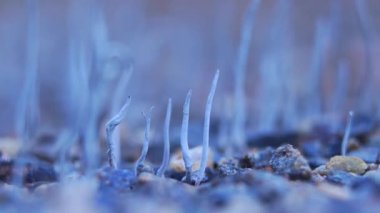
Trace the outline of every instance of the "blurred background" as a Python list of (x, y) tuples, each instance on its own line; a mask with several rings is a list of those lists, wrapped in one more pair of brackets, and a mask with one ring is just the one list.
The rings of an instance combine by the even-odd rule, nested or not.
[[(71, 0), (49, 1), (0, 0), (0, 56), (1, 60), (0, 83), (0, 135), (4, 137), (14, 137), (22, 135), (34, 138), (41, 134), (57, 135), (64, 130), (70, 129), (83, 136), (92, 131), (98, 137), (104, 137), (104, 123), (118, 111), (129, 95), (133, 96), (125, 123), (121, 126), (123, 137), (142, 142), (144, 122), (141, 112), (155, 106), (152, 122), (155, 137), (160, 138), (168, 97), (173, 98), (172, 137), (178, 138), (182, 115), (182, 106), (188, 90), (192, 88), (191, 118), (192, 137), (201, 139), (203, 116), (207, 97), (215, 70), (220, 69), (220, 77), (213, 108), (212, 123), (214, 132), (226, 131), (225, 135), (233, 135), (232, 129), (242, 123), (246, 132), (298, 130), (304, 128), (311, 122), (319, 122), (331, 124), (344, 122), (349, 109), (375, 120), (380, 117), (380, 97), (377, 92), (380, 88), (379, 53), (380, 2), (376, 0), (267, 0), (260, 1), (238, 0), (151, 1), (147, 0)], [(239, 72), (242, 80), (236, 80)], [(244, 117), (239, 121), (237, 114)]]

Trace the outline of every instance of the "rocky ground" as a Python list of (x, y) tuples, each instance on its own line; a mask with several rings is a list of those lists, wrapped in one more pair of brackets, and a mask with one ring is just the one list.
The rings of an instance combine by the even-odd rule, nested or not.
[[(4, 151), (0, 163), (0, 209), (4, 212), (15, 212), (33, 209), (33, 212), (159, 212), (205, 212), (209, 211), (236, 212), (377, 212), (380, 207), (380, 181), (379, 156), (380, 132), (374, 127), (368, 128), (354, 127), (352, 133), (347, 156), (340, 156), (342, 133), (322, 133), (316, 130), (313, 134), (286, 134), (255, 137), (250, 140), (246, 153), (237, 153), (233, 156), (228, 156), (211, 149), (206, 172), (207, 178), (198, 186), (194, 186), (192, 182), (184, 181), (185, 172), (180, 151), (171, 155), (170, 168), (162, 178), (154, 174), (155, 167), (146, 162), (136, 178), (131, 165), (127, 164), (116, 170), (106, 167), (97, 170), (95, 174), (83, 175), (79, 172), (73, 172), (63, 175), (59, 174), (56, 164), (28, 161), (22, 166), (17, 166), (16, 161)], [(193, 170), (199, 168), (200, 148), (196, 147), (190, 150), (194, 161)], [(10, 150), (3, 146), (2, 150)]]

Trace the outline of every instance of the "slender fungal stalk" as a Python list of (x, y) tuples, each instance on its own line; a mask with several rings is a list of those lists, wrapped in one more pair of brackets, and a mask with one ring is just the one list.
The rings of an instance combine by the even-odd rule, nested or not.
[(310, 77), (309, 81), (311, 82), (310, 89), (310, 93), (309, 95), (310, 99), (308, 113), (314, 116), (321, 114), (322, 103), (320, 95), (322, 76), (322, 66), (324, 62), (323, 56), (323, 52), (325, 49), (325, 45), (328, 34), (328, 27), (324, 21), (318, 20), (316, 28), (316, 33), (313, 50)]
[(150, 140), (149, 137), (150, 128), (151, 124), (151, 117), (154, 107), (152, 106), (147, 114), (143, 112), (142, 113), (144, 117), (146, 122), (145, 133), (144, 142), (141, 154), (137, 161), (136, 160), (134, 171), (136, 177), (138, 173), (138, 168), (142, 165), (145, 160), (146, 156), (148, 152)]
[(115, 129), (124, 119), (125, 118), (127, 109), (131, 102), (131, 97), (129, 96), (126, 102), (118, 113), (106, 123), (106, 134), (108, 150), (107, 152), (108, 156), (109, 163), (111, 168), (117, 169), (118, 163), (119, 163), (117, 157), (116, 159), (115, 152), (121, 153), (120, 152), (115, 150), (120, 150), (120, 146), (116, 146), (114, 139), (114, 133)]
[(92, 3), (87, 11), (90, 18), (86, 24), (89, 28), (91, 37), (90, 42), (85, 42), (88, 37), (83, 37), (81, 41), (89, 51), (85, 64), (85, 68), (87, 75), (87, 89), (88, 97), (86, 113), (86, 120), (84, 138), (84, 145), (86, 169), (85, 173), (90, 176), (96, 168), (98, 168), (100, 162), (99, 131), (100, 130), (99, 121), (105, 103), (109, 93), (110, 86), (117, 75), (110, 75), (104, 68), (104, 61), (109, 57), (111, 57), (108, 51), (109, 43), (108, 31), (103, 12), (99, 1), (94, 1)]
[(164, 130), (164, 148), (162, 164), (161, 165), (157, 172), (157, 175), (161, 177), (163, 176), (167, 168), (169, 163), (170, 151), (170, 131), (169, 133), (170, 128), (170, 124), (172, 108), (172, 100), (173, 99), (169, 98), (168, 103), (165, 121)]
[(347, 60), (342, 59), (339, 62), (336, 81), (337, 83), (335, 91), (334, 100), (332, 100), (333, 106), (333, 110), (334, 114), (339, 112), (336, 110), (343, 108), (344, 104), (346, 100), (348, 88), (349, 79), (348, 78), (349, 69), (349, 65)]
[(32, 128), (36, 128), (39, 117), (39, 108), (38, 104), (39, 100), (38, 91), (38, 71), (39, 49), (39, 0), (28, 0), (27, 3), (27, 20), (26, 57), (25, 67), (26, 71), (26, 76), (19, 103), (16, 118), (16, 129), (18, 136), (23, 142), (23, 150), (27, 149), (31, 144), (29, 144), (30, 138), (33, 131)]
[[(344, 59), (340, 59), (338, 66), (338, 69), (336, 73), (336, 78), (335, 82), (337, 82), (334, 89), (334, 92), (329, 102), (331, 103), (331, 113), (333, 113), (333, 120), (337, 119), (340, 111), (339, 110), (343, 108), (347, 100), (347, 97), (349, 85), (349, 73), (350, 73), (348, 61)], [(334, 122), (333, 127), (333, 131), (338, 133), (339, 129), (339, 122)]]
[(241, 31), (240, 47), (239, 47), (237, 61), (234, 68), (235, 76), (234, 94), (235, 98), (235, 110), (233, 124), (232, 137), (233, 141), (237, 147), (244, 146), (245, 139), (246, 105), (244, 87), (244, 82), (246, 73), (246, 69), (250, 46), (252, 38), (252, 33), (254, 17), (256, 13), (257, 8), (261, 0), (252, 0), (248, 8), (244, 17), (243, 24)]
[[(40, 112), (39, 111), (39, 92), (38, 77), (39, 45), (39, 0), (27, 0), (27, 22), (26, 47), (25, 76), (24, 84), (17, 107), (16, 122), (16, 131), (18, 139), (23, 143), (18, 157), (14, 162), (13, 171), (16, 171), (25, 166), (24, 158), (28, 158), (27, 150), (34, 145), (31, 143), (33, 134), (34, 134), (38, 124)], [(22, 186), (22, 175), (14, 175), (11, 181), (13, 185)]]
[(219, 77), (220, 70), (217, 70), (213, 80), (212, 85), (210, 92), (208, 96), (205, 113), (204, 123), (202, 151), (202, 155), (201, 160), (199, 172), (200, 177), (197, 180), (196, 185), (199, 185), (202, 180), (204, 177), (208, 159), (209, 143), (209, 135), (210, 121), (212, 106), (213, 100), (215, 93)]
[(190, 155), (188, 143), (188, 127), (189, 123), (190, 107), (191, 98), (192, 94), (192, 90), (189, 90), (187, 94), (183, 108), (183, 116), (181, 132), (181, 148), (185, 167), (186, 173), (186, 180), (190, 182), (191, 175), (191, 171), (193, 163)]
[(374, 34), (373, 25), (368, 9), (367, 4), (365, 0), (355, 0), (356, 9), (359, 19), (360, 27), (363, 35), (365, 52), (365, 73), (362, 79), (363, 85), (362, 91), (359, 92), (361, 98), (360, 103), (365, 106), (361, 107), (366, 107), (370, 106), (372, 108), (366, 108), (361, 110), (372, 110), (373, 104), (373, 99), (372, 97), (374, 89), (374, 81), (373, 83), (374, 75), (373, 61), (374, 49), (374, 38), (375, 40)]
[[(120, 107), (122, 107), (123, 102), (122, 102), (124, 98), (123, 97), (127, 87), (133, 71), (131, 66), (130, 70), (125, 71), (122, 75), (121, 79), (119, 81), (115, 92), (114, 101), (112, 102), (111, 111), (112, 114), (117, 114)], [(114, 143), (115, 147), (120, 147), (120, 128), (116, 128), (114, 132), (112, 140)], [(120, 150), (118, 148), (114, 150), (114, 154), (116, 162), (120, 162), (121, 157)]]
[(56, 144), (56, 148), (57, 146), (55, 153), (57, 153), (58, 157), (58, 170), (59, 176), (61, 180), (67, 175), (68, 171), (68, 165), (69, 163), (66, 158), (66, 155), (68, 151), (73, 144), (74, 142), (78, 140), (78, 133), (76, 130), (70, 129), (64, 129), (60, 134), (57, 139)]
[(346, 156), (346, 153), (348, 148), (350, 135), (352, 123), (353, 115), (354, 117), (354, 112), (350, 110), (349, 115), (346, 128), (345, 131), (344, 137), (342, 142), (341, 153), (342, 156)]

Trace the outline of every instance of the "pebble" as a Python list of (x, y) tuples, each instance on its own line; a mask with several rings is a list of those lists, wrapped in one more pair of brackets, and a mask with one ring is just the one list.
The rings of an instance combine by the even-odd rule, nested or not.
[(361, 159), (356, 157), (348, 156), (333, 156), (326, 165), (326, 169), (329, 171), (337, 170), (354, 173), (359, 175), (364, 174), (368, 167), (366, 163)]
[(279, 147), (275, 150), (271, 159), (270, 163), (275, 173), (281, 175), (287, 176), (291, 179), (301, 179), (305, 180), (311, 178), (311, 170), (307, 161), (301, 154), (299, 150), (295, 149), (292, 145), (287, 144)]
[[(185, 172), (185, 168), (183, 159), (181, 151), (178, 151), (171, 157), (169, 165), (170, 168), (177, 172)], [(192, 159), (193, 163), (192, 170), (194, 171), (199, 169), (202, 153), (202, 146), (198, 146), (189, 150), (191, 159)], [(213, 152), (210, 148), (209, 151), (207, 164), (208, 168), (213, 166)]]
[(152, 173), (148, 172), (143, 172), (137, 177), (137, 181), (140, 183), (145, 183), (153, 181), (158, 178), (160, 177), (158, 177)]
[(218, 164), (217, 169), (219, 176), (223, 176), (221, 177), (236, 175), (239, 171), (239, 161), (235, 159), (222, 159)]

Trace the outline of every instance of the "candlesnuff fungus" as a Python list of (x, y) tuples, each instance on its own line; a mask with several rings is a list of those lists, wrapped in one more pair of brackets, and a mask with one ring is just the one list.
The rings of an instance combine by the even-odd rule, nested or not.
[(345, 131), (344, 137), (342, 142), (341, 153), (342, 156), (346, 156), (347, 149), (348, 149), (350, 133), (351, 131), (352, 121), (354, 114), (354, 112), (350, 110), (349, 115), (347, 122), (347, 125)]
[(169, 133), (171, 116), (172, 106), (172, 100), (173, 99), (169, 98), (168, 103), (166, 115), (165, 119), (164, 132), (164, 148), (162, 164), (161, 165), (157, 172), (157, 176), (162, 177), (164, 174), (167, 168), (169, 163), (170, 153), (170, 131)]
[(361, 90), (360, 102), (365, 111), (370, 109), (366, 108), (374, 104), (372, 99), (373, 91), (375, 91), (373, 79), (376, 79), (374, 73), (375, 75), (374, 68), (373, 57), (376, 53), (375, 52), (374, 43), (376, 38), (376, 34), (373, 22), (373, 18), (370, 17), (370, 11), (368, 7), (368, 1), (359, 0), (355, 0), (355, 8), (357, 12), (359, 20), (359, 25), (363, 36), (364, 42), (365, 71), (365, 72), (361, 74), (362, 78), (363, 86)]
[(334, 112), (338, 112), (342, 107), (344, 104), (346, 100), (348, 90), (349, 86), (348, 84), (350, 79), (349, 78), (349, 73), (350, 73), (348, 61), (345, 59), (340, 59), (338, 66), (338, 68), (336, 78), (336, 84), (335, 93), (333, 96), (331, 101), (332, 105), (332, 109)]
[(146, 122), (145, 133), (144, 142), (141, 154), (137, 161), (136, 161), (134, 169), (135, 176), (137, 176), (138, 172), (138, 168), (142, 166), (147, 154), (149, 147), (149, 143), (150, 143), (149, 139), (149, 135), (151, 123), (151, 117), (154, 107), (152, 106), (147, 114), (143, 112), (142, 113), (143, 117), (144, 116)]
[(324, 62), (324, 58), (323, 55), (326, 47), (326, 43), (330, 33), (331, 27), (325, 20), (319, 19), (316, 24), (316, 34), (314, 40), (314, 44), (312, 56), (311, 71), (309, 77), (311, 83), (310, 87), (309, 96), (310, 100), (309, 101), (309, 113), (314, 116), (315, 115), (319, 115), (321, 112), (321, 97), (320, 93), (321, 83), (321, 79), (323, 75), (323, 71), (322, 67)]
[[(117, 84), (115, 91), (115, 96), (114, 94), (113, 100), (111, 104), (111, 113), (112, 115), (117, 114), (120, 109), (123, 105), (123, 104), (126, 88), (132, 75), (133, 71), (133, 66), (131, 65), (128, 69), (121, 74), (121, 77)], [(120, 145), (120, 129), (116, 128), (112, 139), (114, 142), (115, 147), (119, 147)], [(116, 162), (120, 162), (120, 149), (115, 149), (114, 155), (116, 160)]]
[[(27, 17), (28, 19), (26, 37), (26, 56), (25, 67), (26, 76), (17, 106), (16, 123), (16, 132), (23, 145), (21, 148), (19, 159), (15, 159), (13, 168), (16, 170), (23, 167), (25, 163), (21, 159), (27, 157), (26, 151), (30, 148), (32, 138), (35, 133), (40, 118), (39, 99), (39, 87), (38, 83), (39, 79), (38, 72), (38, 66), (40, 48), (39, 47), (39, 26), (40, 20), (39, 1), (35, 0), (27, 0)], [(22, 185), (22, 177), (16, 174), (12, 179), (12, 183), (19, 186)]]
[(209, 137), (210, 119), (212, 107), (213, 100), (215, 93), (219, 77), (220, 70), (217, 70), (213, 80), (211, 89), (209, 94), (208, 97), (206, 105), (204, 123), (202, 151), (202, 156), (199, 170), (197, 172), (195, 179), (195, 185), (199, 185), (202, 180), (203, 180), (205, 176), (205, 172), (207, 164), (209, 147)]
[(110, 167), (117, 169), (118, 163), (114, 153), (116, 149), (120, 149), (120, 147), (116, 147), (113, 135), (116, 127), (120, 124), (125, 117), (126, 115), (126, 111), (131, 101), (131, 97), (129, 96), (126, 102), (118, 113), (106, 123), (106, 137), (108, 149), (107, 153)]
[(39, 1), (33, 0), (27, 0), (27, 16), (28, 16), (26, 44), (26, 75), (25, 81), (23, 85), (22, 92), (19, 100), (16, 118), (16, 129), (18, 136), (23, 143), (23, 149), (27, 149), (30, 145), (29, 142), (31, 139), (32, 135), (36, 128), (38, 123), (40, 114), (39, 109), (39, 87), (38, 83), (39, 79), (38, 72), (38, 65), (40, 48), (39, 47), (39, 22), (40, 17), (39, 6)]
[(188, 142), (188, 127), (189, 121), (190, 105), (192, 93), (192, 90), (189, 90), (187, 94), (183, 108), (183, 116), (181, 132), (181, 148), (185, 167), (186, 171), (186, 181), (190, 181), (191, 175), (191, 169), (193, 164), (192, 160), (190, 156)]

